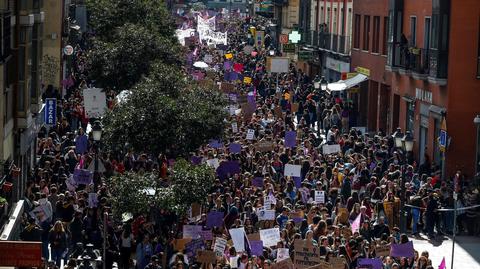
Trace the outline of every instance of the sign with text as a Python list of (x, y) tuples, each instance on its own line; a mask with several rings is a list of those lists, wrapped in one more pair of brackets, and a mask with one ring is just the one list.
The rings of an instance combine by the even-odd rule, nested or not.
[(276, 246), (279, 241), (281, 241), (279, 228), (270, 228), (272, 229), (268, 229), (260, 230), (260, 239), (262, 240), (265, 247), (269, 247)]
[(57, 103), (56, 98), (46, 98), (44, 112), (44, 118), (45, 124), (55, 126), (56, 124), (56, 107)]
[(307, 268), (319, 264), (321, 260), (319, 248), (306, 240), (295, 240), (294, 248), (295, 252), (294, 259), (294, 263), (296, 268)]
[(106, 98), (106, 94), (99, 88), (88, 88), (83, 90), (84, 106), (86, 115), (90, 118), (94, 118), (101, 117), (103, 116), (107, 107)]

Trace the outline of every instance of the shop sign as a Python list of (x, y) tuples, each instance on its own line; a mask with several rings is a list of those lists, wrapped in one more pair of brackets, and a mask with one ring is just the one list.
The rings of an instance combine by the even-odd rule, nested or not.
[(346, 78), (349, 79), (354, 77), (359, 73), (354, 72), (350, 72), (346, 74)]
[(370, 76), (370, 70), (366, 68), (362, 67), (358, 66), (360, 67), (356, 67), (355, 71), (361, 74), (368, 76)]
[(328, 57), (326, 57), (326, 64), (327, 68), (335, 71), (341, 73), (350, 71), (350, 64), (345, 62), (341, 61)]
[(313, 57), (313, 52), (311, 51), (299, 51), (298, 56), (299, 59), (302, 60), (307, 61), (312, 59)]
[(289, 43), (291, 44), (284, 44), (282, 45), (282, 49), (283, 53), (295, 53), (296, 49), (296, 44)]

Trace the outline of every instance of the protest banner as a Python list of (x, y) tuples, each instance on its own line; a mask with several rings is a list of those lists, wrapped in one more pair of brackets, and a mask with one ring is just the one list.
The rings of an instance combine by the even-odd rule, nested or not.
[(375, 251), (376, 257), (380, 257), (389, 256), (390, 254), (390, 245), (378, 245), (375, 247)]
[(296, 145), (297, 140), (296, 142), (297, 135), (295, 131), (289, 131), (285, 132), (285, 137), (284, 139), (285, 143), (285, 147), (290, 148), (294, 148)]
[(313, 245), (313, 243), (306, 240), (295, 240), (294, 247), (295, 254), (294, 259), (295, 268), (307, 268), (319, 264), (321, 260), (320, 256), (320, 252), (318, 246)]
[(289, 249), (287, 248), (278, 248), (277, 251), (277, 262), (281, 261), (285, 259), (289, 259), (290, 258)]
[(87, 185), (91, 184), (93, 179), (93, 174), (91, 171), (84, 169), (76, 169), (74, 170), (73, 179), (77, 186), (78, 185), (82, 184)]
[(183, 251), (185, 249), (185, 245), (193, 239), (189, 238), (183, 238), (181, 239), (174, 239), (174, 249), (178, 251)]
[(185, 254), (189, 257), (191, 258), (195, 256), (196, 253), (198, 249), (202, 250), (205, 248), (205, 244), (203, 240), (203, 239), (198, 238), (200, 239), (194, 239), (189, 242), (185, 244)]
[(332, 269), (344, 269), (347, 262), (345, 258), (337, 257), (331, 257), (329, 258), (329, 262), (331, 265)]
[(237, 252), (241, 252), (245, 251), (245, 231), (243, 227), (241, 228), (230, 229), (229, 232), (232, 239), (232, 241)]
[(326, 144), (322, 146), (323, 155), (324, 154), (326, 155), (331, 154), (335, 154), (342, 151), (339, 144), (330, 145), (326, 145)]
[(260, 230), (260, 239), (262, 240), (265, 247), (269, 247), (276, 246), (279, 241), (281, 241), (280, 237), (280, 233), (279, 228), (270, 228), (272, 229), (268, 229)]
[(264, 182), (264, 181), (263, 177), (256, 177), (252, 179), (252, 185), (259, 188), (263, 188)]
[(200, 225), (184, 225), (183, 228), (183, 238), (187, 238), (196, 239), (200, 237), (201, 236), (200, 233), (202, 230), (202, 226)]
[(284, 172), (284, 176), (299, 177), (301, 176), (301, 165), (297, 165), (287, 164), (285, 166)]
[(248, 129), (246, 137), (247, 140), (253, 140), (255, 136), (255, 130), (253, 129)]
[(279, 261), (273, 264), (272, 264), (271, 268), (274, 269), (293, 269), (295, 268), (293, 262), (292, 264), (292, 260), (290, 258)]
[(316, 189), (315, 194), (315, 203), (318, 204), (324, 204), (325, 202), (325, 192), (323, 191), (317, 191)]
[(263, 242), (260, 240), (249, 240), (250, 246), (251, 251), (252, 255), (260, 256), (263, 255)]
[(197, 250), (197, 252), (196, 261), (200, 263), (205, 263), (207, 264), (216, 262), (216, 254), (214, 251), (206, 250)]
[(223, 238), (219, 237), (216, 237), (215, 240), (214, 249), (213, 249), (217, 256), (222, 256), (224, 252), (227, 245), (227, 240)]
[(410, 258), (414, 257), (415, 254), (414, 253), (415, 251), (413, 245), (413, 241), (409, 241), (409, 242), (402, 244), (392, 244), (391, 247), (390, 252), (390, 256), (395, 257), (405, 257)]

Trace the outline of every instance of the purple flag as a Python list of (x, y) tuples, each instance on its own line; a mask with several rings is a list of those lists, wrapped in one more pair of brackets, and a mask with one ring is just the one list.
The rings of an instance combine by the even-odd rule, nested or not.
[(414, 257), (414, 252), (413, 241), (409, 241), (409, 242), (402, 244), (393, 244), (391, 245), (390, 256), (395, 257)]
[(250, 241), (251, 254), (254, 255), (259, 256), (263, 255), (263, 241), (259, 240), (254, 240), (256, 241)]
[(190, 159), (192, 164), (195, 165), (199, 165), (201, 163), (202, 159), (202, 157), (196, 156), (192, 156)]
[(209, 142), (209, 146), (213, 148), (217, 148), (215, 149), (221, 148), (223, 147), (223, 143), (219, 142), (221, 141), (215, 140), (210, 140)]
[(359, 258), (358, 262), (358, 266), (360, 267), (364, 266), (368, 268), (375, 269), (382, 269), (383, 267), (382, 260), (378, 258), (368, 259), (370, 258)]
[(295, 185), (296, 188), (301, 188), (301, 182), (302, 184), (301, 177), (293, 177), (293, 178)]
[(262, 177), (255, 177), (254, 179), (253, 177), (252, 184), (252, 185), (260, 188), (263, 188), (264, 184), (264, 178)]
[(288, 131), (286, 132), (285, 133), (285, 147), (290, 148), (294, 148), (296, 145), (296, 131)]
[(228, 61), (226, 61), (223, 63), (224, 69), (225, 71), (229, 71), (230, 70), (232, 66), (232, 62)]
[(78, 154), (84, 154), (86, 151), (87, 153), (88, 143), (88, 137), (85, 135), (78, 135), (76, 139), (75, 152)]
[(229, 145), (229, 149), (231, 153), (240, 153), (241, 151), (241, 144), (235, 143), (233, 143)]
[(222, 227), (223, 225), (224, 212), (213, 211), (207, 214), (206, 226), (209, 230), (210, 229), (214, 227)]

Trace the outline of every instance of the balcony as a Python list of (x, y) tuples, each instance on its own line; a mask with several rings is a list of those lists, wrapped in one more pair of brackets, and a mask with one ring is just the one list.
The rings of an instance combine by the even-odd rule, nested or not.
[(397, 65), (400, 74), (410, 74), (416, 79), (421, 79), (426, 80), (429, 74), (429, 49), (419, 48), (405, 48), (400, 50), (400, 57)]
[(319, 36), (319, 45), (320, 49), (331, 52), (343, 55), (349, 55), (350, 53), (350, 37), (348, 36), (337, 35), (329, 33), (321, 32)]

